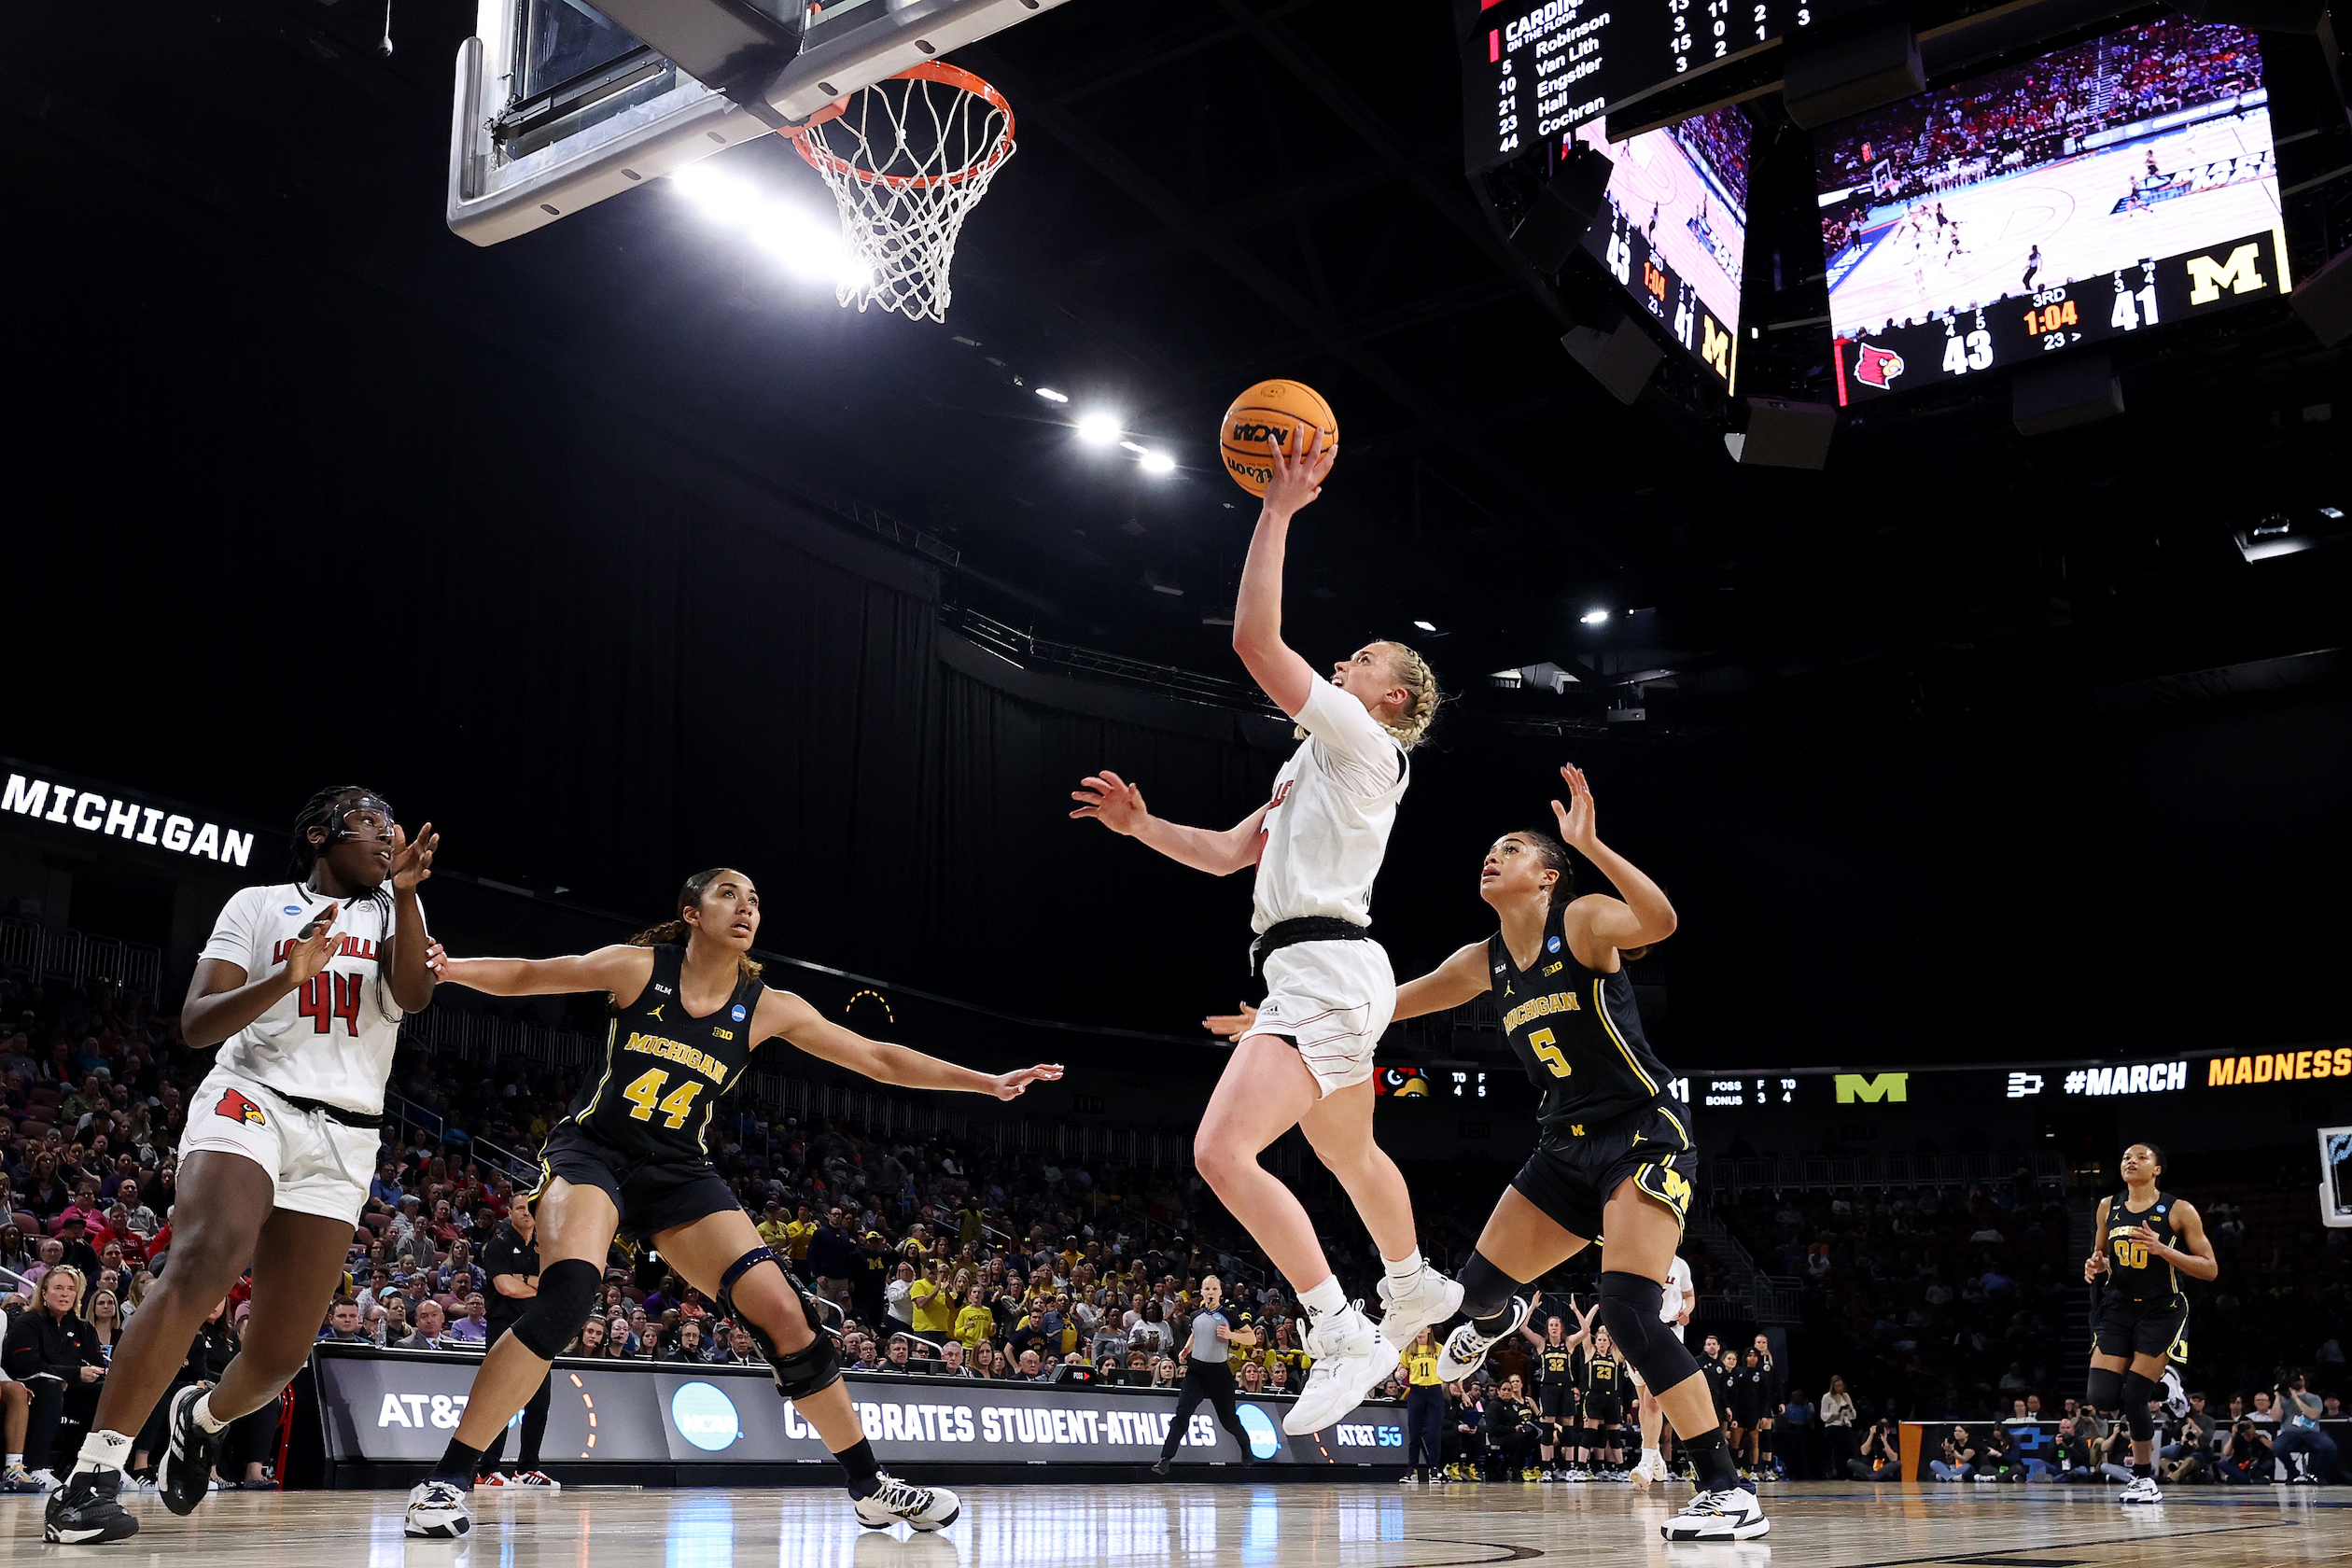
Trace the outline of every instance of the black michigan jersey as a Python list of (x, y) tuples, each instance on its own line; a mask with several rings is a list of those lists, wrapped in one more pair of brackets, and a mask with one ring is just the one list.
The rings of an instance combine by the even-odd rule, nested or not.
[(2135, 1212), (2131, 1210), (2128, 1189), (2119, 1193), (2109, 1201), (2105, 1245), (2107, 1257), (2106, 1294), (2110, 1297), (2127, 1301), (2167, 1302), (2180, 1291), (2177, 1271), (2170, 1262), (2154, 1256), (2144, 1242), (2135, 1239), (2132, 1233), (2144, 1224), (2171, 1244), (2174, 1235), (2168, 1216), (2177, 1200), (2175, 1195), (2159, 1191), (2149, 1210)]
[(1517, 967), (1499, 930), (1490, 940), (1491, 990), (1511, 1046), (1543, 1097), (1537, 1118), (1545, 1130), (1562, 1124), (1603, 1124), (1653, 1104), (1666, 1090), (1672, 1077), (1645, 1040), (1631, 979), (1623, 967), (1607, 975), (1585, 969), (1570, 952), (1562, 932), (1563, 905), (1549, 912), (1534, 964), (1524, 972)]
[(717, 1101), (746, 1072), (752, 1051), (750, 1027), (763, 987), (757, 979), (741, 979), (728, 1000), (705, 1017), (689, 1016), (679, 993), (684, 949), (677, 945), (655, 946), (653, 971), (642, 994), (630, 1005), (613, 1011), (601, 1073), (584, 1087), (568, 1118), (610, 1148), (651, 1160), (699, 1160), (707, 1157), (706, 1134)]

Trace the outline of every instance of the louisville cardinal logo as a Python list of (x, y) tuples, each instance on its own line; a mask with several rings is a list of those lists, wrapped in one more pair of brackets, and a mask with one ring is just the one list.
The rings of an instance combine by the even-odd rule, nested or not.
[(266, 1125), (266, 1114), (259, 1104), (238, 1091), (230, 1088), (216, 1108), (216, 1113), (232, 1120), (258, 1125)]
[(1865, 342), (1858, 344), (1858, 359), (1855, 373), (1856, 379), (1864, 385), (1883, 389), (1903, 372), (1906, 364), (1898, 353)]

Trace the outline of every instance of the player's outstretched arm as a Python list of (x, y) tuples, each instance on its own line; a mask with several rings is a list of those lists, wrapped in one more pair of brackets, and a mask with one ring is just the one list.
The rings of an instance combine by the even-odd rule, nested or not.
[(389, 881), (394, 892), (396, 909), (390, 956), (388, 986), (393, 1000), (405, 1013), (417, 1014), (429, 1004), (436, 977), (428, 962), (427, 933), (417, 894), (418, 887), (430, 876), (439, 837), (428, 820), (412, 840), (397, 822), (393, 829), (394, 855)]
[(1393, 1019), (1399, 1020), (1443, 1011), (1469, 1002), (1490, 988), (1486, 967), (1487, 944), (1482, 941), (1459, 947), (1436, 970), (1398, 986)]
[(1042, 1064), (991, 1076), (900, 1045), (872, 1041), (827, 1019), (796, 994), (770, 989), (763, 994), (754, 1022), (753, 1043), (779, 1035), (799, 1049), (875, 1080), (899, 1087), (987, 1094), (1004, 1101), (1018, 1098), (1032, 1082), (1059, 1080), (1065, 1071), (1060, 1064)]
[(1336, 458), (1336, 449), (1324, 450), (1320, 430), (1309, 432), (1302, 426), (1292, 430), (1288, 448), (1280, 441), (1269, 441), (1273, 473), (1245, 561), (1237, 597), (1232, 643), (1249, 673), (1284, 713), (1295, 719), (1304, 708), (1317, 676), (1304, 659), (1283, 642), (1281, 633), (1282, 574), (1290, 518), (1316, 499)]
[(1570, 764), (1560, 771), (1569, 788), (1570, 803), (1551, 802), (1562, 842), (1583, 854), (1617, 889), (1621, 900), (1593, 893), (1574, 900), (1563, 914), (1563, 924), (1579, 950), (1602, 945), (1621, 949), (1644, 946), (1664, 939), (1675, 931), (1678, 919), (1669, 899), (1652, 879), (1598, 838), (1595, 803), (1582, 770)]
[(440, 980), (498, 996), (565, 994), (602, 990), (610, 992), (624, 1004), (636, 1000), (651, 978), (654, 954), (651, 947), (617, 944), (582, 955), (540, 959), (450, 958), (437, 942), (427, 949), (427, 959)]
[(1222, 831), (1179, 825), (1152, 815), (1138, 787), (1107, 769), (1085, 779), (1070, 798), (1080, 804), (1069, 814), (1072, 819), (1096, 819), (1114, 833), (1131, 836), (1181, 863), (1220, 876), (1255, 864), (1262, 846), (1261, 832), (1267, 807), (1262, 806), (1232, 829)]

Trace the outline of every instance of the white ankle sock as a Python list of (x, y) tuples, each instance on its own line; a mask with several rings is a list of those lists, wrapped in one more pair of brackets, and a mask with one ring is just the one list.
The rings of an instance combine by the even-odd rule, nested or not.
[(20, 1453), (10, 1453), (6, 1456), (6, 1467), (14, 1470), (22, 1468), (23, 1454)]
[(80, 1448), (73, 1473), (121, 1470), (132, 1447), (133, 1439), (130, 1435), (111, 1430), (100, 1429), (89, 1433)]
[(207, 1390), (192, 1407), (191, 1415), (193, 1421), (205, 1432), (216, 1434), (225, 1429), (230, 1421), (214, 1416), (210, 1404), (210, 1390)]
[(1416, 1246), (1399, 1260), (1383, 1259), (1387, 1278), (1393, 1283), (1399, 1285), (1407, 1284), (1419, 1277), (1424, 1267), (1422, 1256)]
[(1321, 1316), (1345, 1309), (1347, 1306), (1347, 1298), (1335, 1276), (1327, 1275), (1322, 1282), (1300, 1293), (1299, 1299), (1302, 1306), (1313, 1316)]

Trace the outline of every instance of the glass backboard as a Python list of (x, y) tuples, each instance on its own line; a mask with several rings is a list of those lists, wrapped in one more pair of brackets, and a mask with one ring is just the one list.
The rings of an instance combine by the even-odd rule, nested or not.
[(479, 0), (477, 34), (461, 46), (456, 64), (447, 209), (452, 231), (483, 246), (516, 237), (738, 143), (805, 120), (849, 92), (1066, 4), (1069, 0), (609, 0), (602, 9), (577, 0)]

